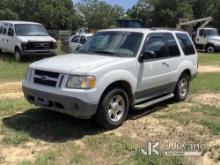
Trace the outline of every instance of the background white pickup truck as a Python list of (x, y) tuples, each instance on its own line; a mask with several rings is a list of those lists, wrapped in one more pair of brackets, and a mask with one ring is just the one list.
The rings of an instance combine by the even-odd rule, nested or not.
[(111, 29), (100, 31), (95, 34), (79, 51), (77, 55), (65, 55), (47, 59), (33, 63), (29, 67), (23, 83), (23, 91), (25, 96), (28, 101), (36, 105), (52, 110), (71, 115), (78, 118), (88, 118), (95, 116), (97, 122), (102, 126), (106, 128), (114, 128), (120, 126), (126, 119), (130, 107), (134, 109), (141, 109), (154, 104), (174, 97), (179, 101), (183, 100), (187, 97), (189, 88), (189, 81), (197, 75), (197, 54), (192, 41), (187, 33), (181, 31), (158, 29)]
[(0, 51), (14, 54), (16, 60), (19, 61), (23, 59), (21, 58), (28, 57), (48, 57), (55, 56), (56, 54), (56, 50), (57, 44), (55, 39), (50, 36), (49, 35), (46, 30), (42, 24), (32, 22), (16, 21), (0, 21)]

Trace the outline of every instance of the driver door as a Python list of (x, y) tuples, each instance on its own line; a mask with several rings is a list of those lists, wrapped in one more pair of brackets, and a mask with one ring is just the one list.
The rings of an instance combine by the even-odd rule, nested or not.
[(155, 53), (155, 57), (150, 57), (146, 60), (140, 63), (138, 82), (137, 92), (135, 96), (137, 100), (141, 101), (151, 99), (158, 96), (169, 93), (168, 89), (169, 91), (168, 85), (170, 80), (168, 75), (170, 71), (170, 66), (169, 55), (167, 46), (167, 42), (165, 40), (164, 34), (160, 33), (154, 33), (147, 36), (143, 49), (143, 51), (145, 50), (152, 51)]

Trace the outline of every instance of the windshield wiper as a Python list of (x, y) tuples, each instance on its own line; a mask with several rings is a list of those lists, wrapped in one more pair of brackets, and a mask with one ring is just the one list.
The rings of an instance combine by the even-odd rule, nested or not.
[(95, 53), (102, 54), (115, 55), (117, 55), (115, 53), (107, 50), (97, 50), (93, 52)]

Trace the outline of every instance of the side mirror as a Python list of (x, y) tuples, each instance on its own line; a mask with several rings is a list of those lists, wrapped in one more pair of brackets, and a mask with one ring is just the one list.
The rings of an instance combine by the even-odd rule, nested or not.
[(14, 32), (12, 31), (8, 31), (8, 36), (14, 36)]
[(148, 50), (144, 50), (143, 54), (142, 55), (140, 60), (142, 61), (151, 59), (155, 59), (156, 57), (156, 53), (152, 51)]

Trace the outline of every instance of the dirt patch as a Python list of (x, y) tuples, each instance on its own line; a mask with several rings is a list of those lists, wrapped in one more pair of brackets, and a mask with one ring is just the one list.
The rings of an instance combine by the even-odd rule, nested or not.
[(49, 148), (48, 145), (42, 144), (40, 144), (29, 142), (21, 146), (11, 146), (0, 144), (0, 156), (1, 156), (0, 160), (0, 164), (3, 165), (11, 165), (16, 164), (24, 160), (28, 160), (30, 161), (35, 160), (35, 159), (40, 152), (45, 151)]
[(204, 94), (200, 94), (194, 95), (191, 97), (192, 101), (193, 102), (199, 104), (209, 105), (216, 106), (220, 107), (220, 93), (202, 93)]
[(0, 98), (11, 98), (22, 97), (23, 95), (22, 93), (21, 82), (9, 82), (7, 83), (1, 83), (0, 86)]
[(201, 65), (200, 67), (199, 65), (198, 72), (203, 73), (216, 72), (220, 72), (220, 67), (216, 66), (207, 66)]

